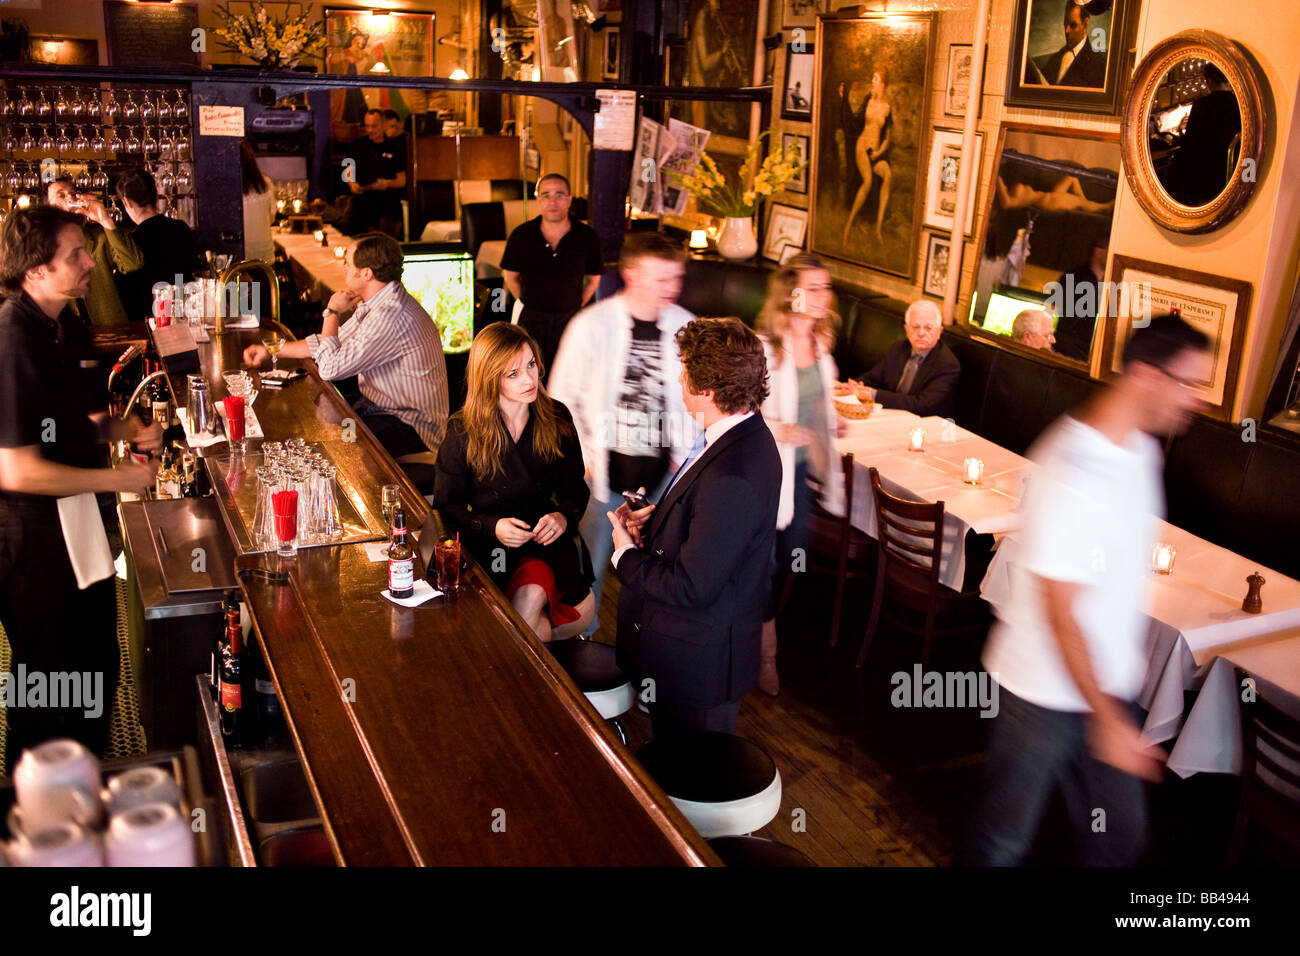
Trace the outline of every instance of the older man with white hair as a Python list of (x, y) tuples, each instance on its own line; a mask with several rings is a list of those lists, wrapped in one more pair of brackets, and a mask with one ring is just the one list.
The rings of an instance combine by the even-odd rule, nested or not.
[(1056, 341), (1054, 333), (1055, 318), (1045, 310), (1031, 308), (1021, 311), (1014, 319), (1012, 325), (1012, 340), (1029, 348), (1051, 350)]
[(904, 325), (907, 340), (893, 344), (883, 359), (862, 376), (857, 390), (860, 401), (877, 401), (887, 408), (901, 408), (922, 416), (952, 417), (955, 413), (955, 394), (961, 366), (950, 349), (940, 341), (942, 318), (937, 304), (923, 299), (910, 305), (905, 314)]

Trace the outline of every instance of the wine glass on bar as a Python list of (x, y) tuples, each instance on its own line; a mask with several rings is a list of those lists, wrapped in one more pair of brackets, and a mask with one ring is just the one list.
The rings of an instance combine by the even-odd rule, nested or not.
[(277, 361), (278, 355), (284, 344), (284, 339), (277, 332), (273, 332), (263, 339), (263, 343), (272, 359), (273, 365), (273, 370), (277, 370), (278, 366)]

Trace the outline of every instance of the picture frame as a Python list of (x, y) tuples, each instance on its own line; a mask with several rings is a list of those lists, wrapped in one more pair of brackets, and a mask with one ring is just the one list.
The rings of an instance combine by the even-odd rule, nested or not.
[[(382, 64), (385, 76), (432, 77), (434, 64), (435, 15), (431, 12), (393, 11), (381, 17), (372, 16), (367, 9), (326, 7), (324, 12), (326, 29), (325, 72), (360, 76), (373, 71), (376, 64)], [(331, 128), (336, 139), (348, 141), (361, 136), (365, 109), (394, 109), (401, 115), (426, 112), (429, 95), (428, 91), (349, 87), (331, 91)], [(359, 45), (353, 42), (354, 36), (361, 40)]]
[(786, 154), (792, 147), (799, 153), (799, 161), (806, 164), (798, 176), (785, 184), (786, 191), (793, 194), (807, 195), (809, 186), (809, 173), (810, 137), (802, 134), (782, 132), (782, 152)]
[[(924, 199), (924, 144), (930, 130), (927, 121), (933, 54), (934, 13), (889, 13), (847, 18), (819, 18), (817, 28), (812, 170), (810, 184), (809, 250), (818, 255), (912, 280), (917, 268), (920, 221)], [(860, 142), (868, 149), (887, 146), (887, 153), (866, 164), (866, 177), (857, 160)]]
[[(936, 128), (932, 139), (928, 168), (924, 226), (955, 232), (954, 215), (958, 178), (963, 160), (962, 131)], [(973, 231), (976, 187), (968, 194), (962, 233), (969, 238)], [(983, 143), (983, 134), (977, 132), (973, 160), (976, 175), (975, 182), (977, 187)]]
[(782, 261), (781, 257), (789, 247), (793, 247), (796, 253), (804, 248), (808, 222), (808, 214), (807, 210), (772, 202), (769, 212), (762, 254), (763, 258), (775, 261)]
[(784, 265), (798, 255), (803, 251), (800, 247), (797, 247), (792, 244), (786, 244), (782, 250), (778, 263), (780, 265)]
[(620, 30), (617, 25), (606, 27), (603, 35), (602, 78), (608, 80), (618, 80), (620, 73)]
[(1084, 5), (1074, 0), (1016, 0), (1010, 42), (1005, 97), (1006, 106), (1083, 112), (1114, 115), (1120, 106), (1140, 0), (1092, 0)]
[[(686, 39), (682, 51), (684, 70), (681, 82), (688, 86), (741, 88), (752, 85), (758, 29), (758, 5), (748, 0), (687, 0)], [(707, 129), (716, 136), (743, 139), (747, 144), (751, 134), (751, 104), (697, 100), (685, 103), (679, 118), (693, 125)], [(669, 57), (669, 82), (674, 83), (675, 66)]]
[(783, 29), (802, 28), (811, 28), (816, 26), (818, 16), (822, 11), (824, 4), (824, 0), (782, 0), (782, 19), (781, 24)]
[[(949, 44), (948, 53), (948, 68), (944, 99), (944, 115), (959, 118), (965, 118), (973, 61), (973, 44)], [(977, 118), (982, 116), (982, 88)], [(987, 48), (986, 46), (984, 60), (987, 66)], [(983, 79), (987, 79), (987, 69), (982, 75)]]
[[(782, 95), (781, 119), (811, 122), (812, 116), (812, 96), (815, 73), (815, 45), (806, 43), (798, 44), (792, 43), (787, 45), (787, 49), (784, 88)], [(799, 51), (794, 50), (796, 46), (801, 47)]]
[(1253, 290), (1250, 282), (1117, 254), (1112, 259), (1110, 291), (1121, 296), (1117, 307), (1107, 304), (1103, 343), (1103, 376), (1110, 379), (1120, 375), (1122, 354), (1129, 328), (1143, 318), (1177, 309), (1181, 317), (1209, 336), (1212, 361), (1211, 379), (1192, 386), (1207, 407), (1206, 414), (1226, 422), (1231, 420)]
[[(945, 297), (948, 274), (948, 266), (952, 243), (951, 236), (935, 232), (926, 232), (927, 244), (922, 286), (923, 293), (940, 299)], [(959, 249), (959, 258), (964, 250)]]
[(961, 317), (975, 335), (991, 337), (1001, 345), (1010, 341), (1015, 310), (1043, 307), (1057, 315), (1055, 346), (1037, 357), (1062, 363), (1090, 364), (1100, 325), (1104, 274), (1120, 177), (1121, 159), (1118, 134), (1005, 122), (1000, 128), (976, 251), (975, 274), (970, 313)]
[(99, 66), (99, 45), (97, 39), (57, 35), (31, 34), (30, 38), (31, 61), (66, 66)]

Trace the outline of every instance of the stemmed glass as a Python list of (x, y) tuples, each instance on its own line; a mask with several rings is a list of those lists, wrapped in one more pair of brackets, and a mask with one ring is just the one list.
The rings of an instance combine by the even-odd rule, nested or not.
[(132, 91), (128, 91), (128, 97), (126, 102), (122, 108), (122, 116), (124, 120), (129, 123), (134, 123), (139, 115), (139, 107), (134, 100)]
[(72, 98), (68, 103), (68, 110), (71, 118), (78, 120), (82, 119), (86, 115), (87, 105), (79, 90), (74, 90)]
[(88, 144), (88, 148), (95, 153), (101, 153), (106, 149), (107, 144), (102, 131), (99, 127), (92, 127), (93, 135)]
[(100, 96), (100, 90), (97, 86), (89, 92), (85, 108), (87, 120), (98, 121), (102, 114), (102, 104)]
[(28, 118), (34, 115), (35, 106), (29, 97), (27, 88), (20, 88), (20, 100), (17, 105), (17, 112), (20, 117)]
[(165, 167), (157, 178), (157, 184), (160, 190), (166, 192), (170, 192), (175, 183), (174, 176), (169, 167)]
[(141, 149), (144, 156), (151, 159), (155, 157), (159, 150), (159, 146), (158, 141), (154, 139), (147, 127), (144, 130), (144, 138), (141, 144)]
[(103, 116), (106, 122), (114, 125), (121, 114), (121, 107), (117, 102), (115, 96), (115, 91), (111, 89), (107, 91), (107, 96), (103, 108)]
[(18, 149), (18, 140), (12, 127), (7, 127), (3, 142), (4, 150), (10, 154)]
[(88, 167), (84, 167), (74, 176), (74, 184), (77, 189), (83, 191), (89, 190), (92, 185), (92, 179)]
[(30, 127), (24, 127), (18, 143), (19, 147), (22, 151), (30, 151), (36, 148), (36, 141), (33, 136)]
[(61, 154), (70, 151), (74, 145), (67, 135), (67, 126), (59, 127), (60, 134), (55, 144), (56, 148)]
[(136, 156), (140, 155), (141, 149), (141, 142), (136, 135), (136, 131), (134, 127), (128, 127), (128, 137), (123, 144), (123, 149), (128, 156)]
[(67, 99), (63, 88), (56, 89), (56, 96), (54, 106), (54, 116), (59, 120), (65, 120), (69, 117), (70, 109), (70, 105)]
[(177, 160), (189, 160), (190, 139), (182, 128), (179, 136), (175, 139), (173, 144), (175, 153)]
[(284, 340), (277, 332), (273, 332), (263, 340), (263, 344), (271, 356), (273, 364), (273, 370), (278, 370), (278, 355), (284, 344)]
[(10, 167), (8, 175), (5, 178), (5, 184), (10, 192), (15, 192), (22, 187), (23, 177), (19, 171), (17, 165), (13, 163)]
[(140, 117), (143, 122), (149, 122), (153, 120), (157, 111), (154, 103), (146, 93), (142, 98), (140, 106)]
[(176, 103), (172, 110), (174, 120), (179, 123), (184, 123), (188, 121), (188, 108), (182, 92), (178, 89), (176, 92)]
[(191, 177), (188, 165), (179, 165), (175, 178), (175, 184), (178, 192), (184, 193), (189, 190), (191, 183)]
[(35, 105), (35, 112), (37, 117), (47, 119), (51, 116), (53, 110), (50, 102), (46, 99), (44, 90), (43, 88), (38, 91), (39, 98)]
[(23, 179), (23, 188), (30, 190), (35, 189), (39, 186), (41, 182), (37, 167), (35, 163), (29, 163), (27, 171)]
[(172, 117), (173, 107), (166, 101), (165, 92), (159, 94), (158, 101), (156, 105), (156, 119), (159, 124), (169, 122)]
[(109, 177), (104, 171), (101, 164), (96, 164), (96, 170), (91, 178), (92, 187), (96, 189), (106, 189), (109, 181)]
[(43, 126), (41, 136), (37, 143), (37, 147), (43, 152), (48, 153), (53, 151), (55, 147), (55, 141), (49, 132), (48, 127)]
[(90, 141), (83, 127), (78, 127), (76, 136), (71, 145), (72, 150), (79, 153), (86, 153), (90, 148)]
[(16, 103), (10, 99), (8, 90), (5, 90), (2, 96), (0, 96), (0, 116), (8, 117), (16, 113)]

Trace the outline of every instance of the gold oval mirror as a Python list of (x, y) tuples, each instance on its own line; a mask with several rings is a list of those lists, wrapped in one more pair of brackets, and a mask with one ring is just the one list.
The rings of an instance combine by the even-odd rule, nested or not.
[(1156, 223), (1174, 232), (1205, 233), (1222, 227), (1240, 213), (1253, 191), (1262, 159), (1266, 120), (1263, 103), (1262, 78), (1242, 49), (1233, 41), (1207, 30), (1186, 31), (1161, 42), (1147, 54), (1134, 75), (1124, 113), (1121, 139), (1126, 180), (1141, 206)]

